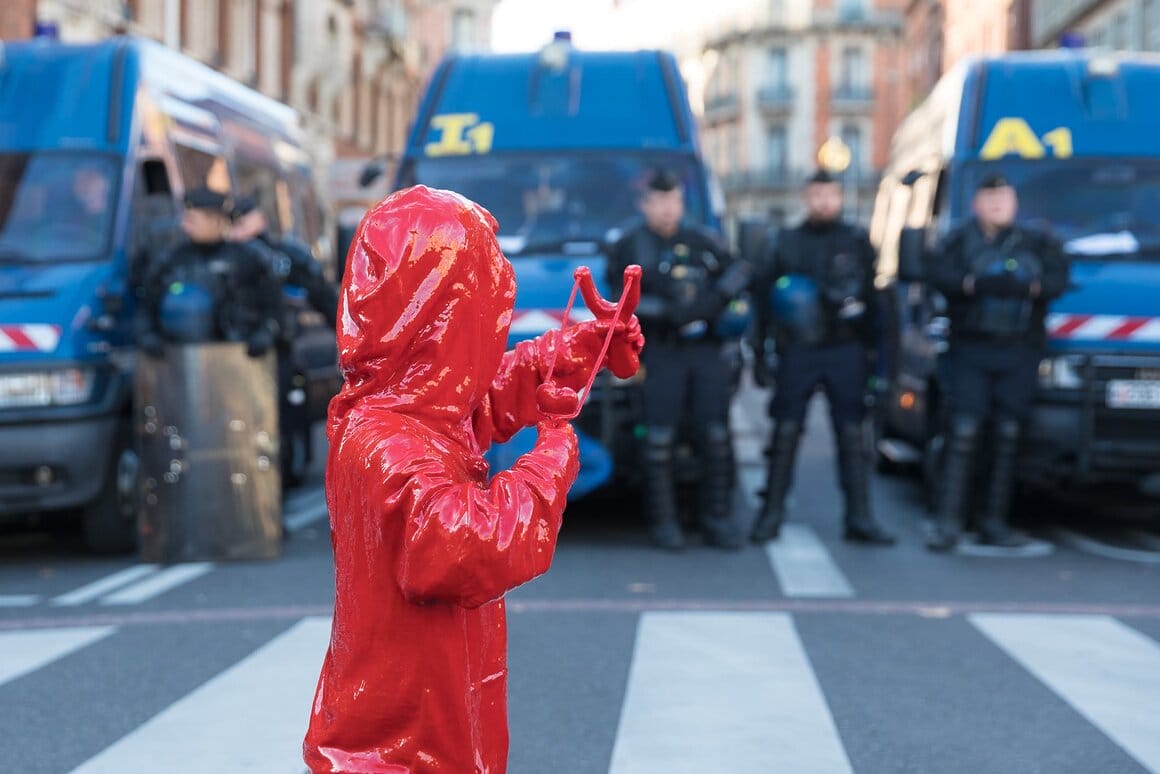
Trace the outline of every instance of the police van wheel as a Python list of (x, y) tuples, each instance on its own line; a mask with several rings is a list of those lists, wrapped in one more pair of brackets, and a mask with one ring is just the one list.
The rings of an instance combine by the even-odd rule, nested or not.
[(122, 448), (110, 467), (101, 491), (96, 500), (89, 504), (82, 512), (82, 525), (85, 544), (90, 552), (100, 554), (118, 554), (131, 552), (136, 546), (136, 519), (135, 496), (140, 465), (138, 454), (130, 447)]

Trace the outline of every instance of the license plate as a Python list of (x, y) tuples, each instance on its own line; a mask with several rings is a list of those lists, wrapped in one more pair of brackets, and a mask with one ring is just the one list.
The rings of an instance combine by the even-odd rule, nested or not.
[(1106, 400), (1108, 407), (1132, 409), (1141, 408), (1160, 408), (1160, 380), (1110, 380), (1107, 385)]

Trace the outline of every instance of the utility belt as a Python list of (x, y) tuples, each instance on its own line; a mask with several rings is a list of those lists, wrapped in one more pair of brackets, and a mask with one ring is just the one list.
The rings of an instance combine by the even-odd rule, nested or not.
[(661, 327), (648, 327), (641, 330), (648, 344), (658, 343), (667, 345), (690, 346), (701, 344), (719, 344), (723, 342), (716, 334), (711, 325), (704, 333), (697, 335), (682, 334), (679, 330), (669, 325)]
[(968, 308), (961, 325), (962, 332), (985, 338), (1017, 340), (1025, 338), (1033, 332), (1034, 301), (1028, 299), (985, 297), (979, 297), (973, 301)]

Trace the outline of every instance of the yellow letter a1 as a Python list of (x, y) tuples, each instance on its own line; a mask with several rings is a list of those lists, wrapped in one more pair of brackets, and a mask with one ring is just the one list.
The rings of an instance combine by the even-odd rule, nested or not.
[(979, 152), (979, 158), (986, 160), (998, 159), (1010, 154), (1015, 154), (1021, 157), (1037, 159), (1045, 157), (1045, 149), (1027, 123), (1022, 118), (1008, 117), (997, 121)]

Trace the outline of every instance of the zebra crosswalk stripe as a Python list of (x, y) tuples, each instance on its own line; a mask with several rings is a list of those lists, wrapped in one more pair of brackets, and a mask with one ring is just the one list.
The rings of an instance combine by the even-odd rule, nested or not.
[[(772, 771), (843, 774), (854, 770), (791, 613), (782, 612), (649, 611), (639, 618), (609, 774), (679, 774), (724, 771), (734, 774), (766, 774)], [(169, 706), (74, 770), (78, 774), (155, 770), (181, 774), (302, 771), (301, 746), (318, 672), (330, 634), (330, 618), (305, 618)], [(1089, 723), (1148, 771), (1160, 772), (1160, 643), (1110, 616), (1015, 613), (978, 613), (967, 616), (972, 626), (1023, 669), (1031, 673), (1077, 713), (1076, 723)], [(116, 632), (113, 626), (74, 627), (0, 632), (0, 685), (29, 675)]]
[(782, 613), (646, 612), (641, 619), (609, 774), (698, 774), (711, 771), (750, 774), (791, 771), (801, 774), (841, 774), (852, 770), (825, 700), (789, 614)]
[(109, 635), (114, 631), (114, 627), (98, 626), (94, 627), (74, 627), (58, 629), (0, 632), (0, 685), (37, 670), (50, 663)]
[(830, 597), (835, 598), (854, 597), (854, 590), (814, 530), (807, 525), (790, 523), (782, 526), (780, 539), (765, 544), (765, 550), (783, 591), (787, 597), (811, 598)]
[(970, 621), (996, 644), (1125, 750), (1151, 772), (1160, 772), (1160, 645), (1135, 630), (1108, 616), (987, 614), (973, 614)]
[(208, 772), (252, 772), (256, 774), (279, 774), (302, 771), (301, 750), (317, 678), (330, 633), (330, 618), (306, 618), (221, 674), (202, 685), (75, 770), (73, 774), (119, 774), (139, 770), (146, 761), (154, 770), (175, 774), (204, 774)]
[(208, 562), (198, 562), (171, 566), (145, 578), (139, 582), (108, 595), (101, 600), (102, 605), (126, 605), (137, 604), (154, 598), (183, 584), (209, 573), (215, 565)]

